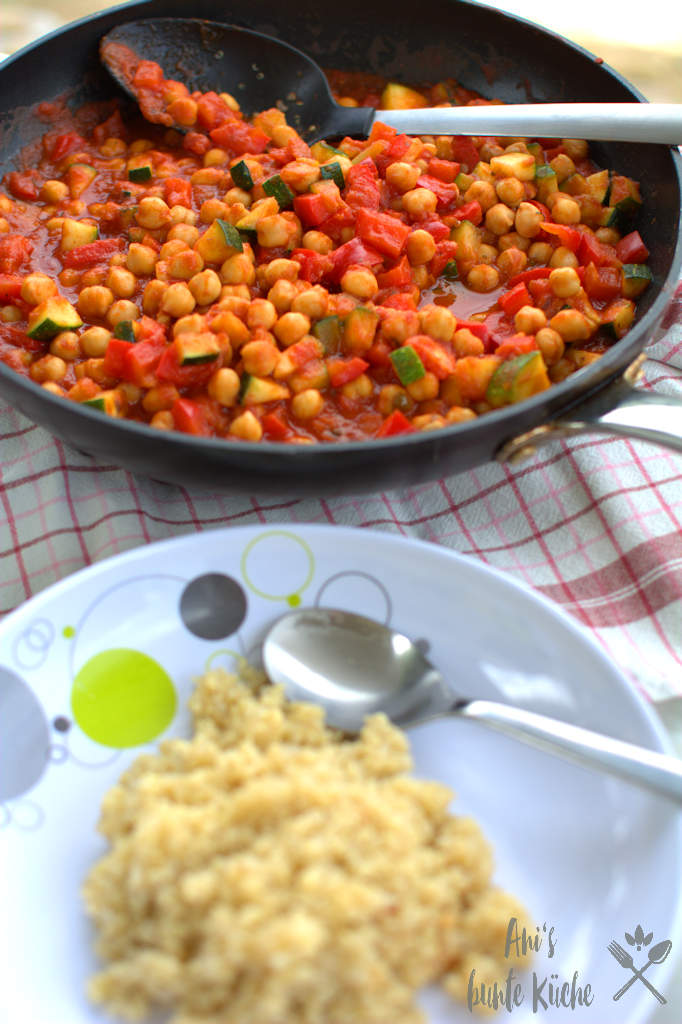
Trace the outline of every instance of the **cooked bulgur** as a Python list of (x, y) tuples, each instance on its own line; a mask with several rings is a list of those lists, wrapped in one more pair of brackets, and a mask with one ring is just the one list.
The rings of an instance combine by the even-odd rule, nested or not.
[(96, 949), (106, 965), (90, 982), (89, 996), (116, 1016), (138, 1021), (160, 1007), (170, 1011), (173, 1024), (416, 1024), (424, 1019), (414, 1000), (422, 986), (439, 981), (455, 998), (463, 998), (472, 967), (479, 981), (506, 976), (510, 963), (502, 958), (508, 919), (524, 914), (514, 899), (491, 885), (492, 854), (475, 822), (449, 813), (452, 794), (443, 784), (411, 778), (412, 763), (405, 735), (380, 714), (370, 717), (358, 738), (349, 739), (327, 728), (318, 707), (287, 702), (279, 688), (217, 670), (204, 675), (190, 701), (196, 729), (193, 739), (162, 741), (158, 753), (140, 756), (104, 799), (99, 827), (112, 848), (92, 869), (84, 885), (84, 901), (98, 933)]

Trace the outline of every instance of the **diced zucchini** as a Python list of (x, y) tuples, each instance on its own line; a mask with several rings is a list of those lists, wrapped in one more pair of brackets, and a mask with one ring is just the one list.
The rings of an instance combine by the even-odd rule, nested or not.
[(244, 160), (241, 160), (230, 168), (230, 173), (235, 186), (242, 189), (249, 191), (254, 187), (254, 182), (249, 168)]
[(74, 306), (64, 298), (59, 296), (52, 296), (41, 303), (30, 313), (27, 333), (29, 337), (38, 340), (47, 340), (51, 339), (61, 332), (74, 330), (82, 326), (83, 322)]
[(338, 161), (332, 161), (321, 166), (320, 171), (321, 178), (331, 180), (338, 186), (339, 190), (345, 189), (345, 180), (342, 168)]
[(459, 277), (459, 272), (456, 260), (451, 258), (446, 264), (442, 272), (442, 276), (448, 280), (457, 280)]
[(279, 208), (283, 209), (291, 206), (294, 199), (294, 193), (282, 179), (280, 175), (275, 175), (262, 182), (263, 189), (266, 195), (274, 198), (277, 202)]
[(153, 170), (151, 164), (144, 164), (128, 168), (128, 180), (137, 183), (142, 183), (150, 181), (153, 176)]
[(186, 332), (178, 335), (174, 340), (174, 344), (178, 357), (178, 361), (181, 366), (188, 366), (199, 365), (215, 361), (220, 356), (220, 347), (216, 336), (208, 332), (194, 334)]
[(93, 397), (89, 399), (84, 400), (81, 404), (88, 406), (115, 418), (120, 418), (124, 416), (126, 412), (126, 403), (124, 395), (118, 387), (110, 390), (103, 390)]
[(607, 334), (616, 339), (622, 339), (634, 320), (635, 312), (635, 305), (633, 301), (627, 298), (613, 300), (601, 313), (601, 323)]
[(602, 204), (607, 204), (610, 187), (610, 174), (608, 170), (604, 170), (591, 174), (586, 177), (587, 194), (598, 200)]
[(502, 362), (494, 372), (488, 384), (485, 397), (491, 406), (498, 407), (519, 402), (550, 387), (550, 382), (544, 360), (540, 352), (537, 350), (520, 355)]
[(232, 225), (220, 219), (216, 219), (199, 238), (194, 245), (194, 249), (201, 255), (205, 262), (217, 264), (222, 263), (236, 253), (243, 251), (243, 244), (238, 230)]
[(455, 183), (462, 194), (467, 191), (470, 186), (474, 183), (475, 179), (473, 175), (460, 172), (455, 179)]
[(260, 201), (249, 209), (246, 213), (236, 224), (237, 231), (255, 235), (259, 221), (264, 217), (273, 215), (278, 213), (279, 209), (279, 205), (275, 197), (269, 197)]
[(601, 358), (602, 353), (598, 351), (583, 349), (570, 345), (566, 349), (564, 358), (574, 365), (578, 370), (597, 361)]
[(344, 336), (343, 345), (345, 350), (350, 353), (356, 354), (366, 351), (372, 345), (379, 321), (379, 316), (377, 312), (366, 307), (358, 306), (347, 315), (344, 322)]
[(478, 262), (478, 254), (480, 250), (481, 242), (480, 232), (471, 221), (465, 220), (453, 227), (450, 233), (450, 240), (457, 242), (457, 259), (458, 265), (461, 263), (470, 263), (472, 265)]
[(323, 164), (327, 163), (336, 156), (340, 155), (344, 155), (341, 150), (335, 148), (325, 141), (320, 141), (313, 144), (311, 148), (311, 155), (318, 163)]
[(136, 338), (133, 321), (125, 321), (120, 321), (115, 325), (113, 333), (115, 338), (135, 343)]
[(543, 150), (540, 144), (536, 142), (529, 142), (526, 146), (527, 151), (532, 154), (537, 164), (540, 165), (544, 164), (544, 155)]
[(426, 371), (420, 358), (415, 349), (408, 345), (404, 345), (390, 353), (390, 358), (395, 372), (402, 385), (406, 386), (417, 381), (425, 376)]
[(530, 181), (534, 179), (536, 174), (536, 163), (533, 155), (529, 153), (517, 152), (506, 152), (500, 155), (491, 157), (490, 164), (493, 174), (498, 177), (514, 177), (521, 181)]
[(622, 268), (623, 278), (623, 284), (622, 288), (623, 296), (629, 299), (634, 299), (644, 292), (647, 287), (652, 283), (653, 276), (649, 268), (646, 264), (624, 264)]
[(99, 232), (96, 225), (70, 218), (64, 218), (61, 230), (61, 236), (60, 251), (66, 253), (82, 245), (95, 241), (98, 237)]
[(631, 179), (620, 175), (612, 175), (610, 185), (608, 214), (604, 221), (605, 226), (613, 227), (622, 233), (627, 232), (632, 225), (642, 205), (641, 197), (638, 184)]
[(595, 229), (602, 226), (602, 221), (604, 208), (598, 199), (588, 194), (576, 196), (576, 200), (580, 207), (581, 214), (580, 221)]
[(575, 172), (561, 182), (561, 191), (569, 195), (574, 196), (583, 195), (587, 193), (587, 180), (582, 174)]
[(249, 374), (243, 374), (238, 399), (241, 404), (259, 404), (286, 399), (290, 394), (289, 388), (285, 385)]
[(538, 191), (537, 199), (546, 204), (548, 197), (558, 190), (558, 182), (556, 173), (550, 165), (546, 164), (541, 164), (536, 167), (536, 173), (535, 180)]
[(429, 106), (429, 102), (426, 96), (419, 92), (400, 83), (390, 82), (384, 87), (381, 95), (380, 104), (381, 108), (390, 110), (405, 109), (415, 109)]
[(331, 355), (340, 352), (343, 335), (343, 322), (338, 315), (331, 315), (318, 320), (313, 326), (311, 332), (323, 344), (325, 355)]
[(70, 192), (71, 198), (75, 199), (79, 197), (92, 182), (97, 175), (97, 170), (93, 167), (84, 163), (77, 162), (70, 165), (67, 171), (65, 177)]

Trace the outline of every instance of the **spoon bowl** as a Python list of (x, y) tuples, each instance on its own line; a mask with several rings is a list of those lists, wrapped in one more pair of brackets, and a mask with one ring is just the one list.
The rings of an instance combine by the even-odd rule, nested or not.
[(338, 609), (301, 608), (282, 616), (266, 634), (263, 646), (263, 665), (272, 682), (282, 685), (289, 699), (314, 701), (323, 707), (328, 724), (348, 732), (359, 732), (367, 715), (383, 711), (399, 726), (407, 727), (448, 715), (472, 719), (533, 746), (591, 768), (609, 772), (682, 804), (682, 761), (548, 716), (493, 701), (472, 699), (458, 696), (410, 638), (366, 617)]
[[(682, 144), (682, 104), (613, 103), (497, 104), (375, 111), (371, 108), (341, 106), (334, 100), (323, 70), (303, 52), (282, 41), (246, 28), (199, 19), (159, 18), (126, 22), (113, 28), (100, 42), (100, 58), (118, 83), (134, 100), (139, 98), (134, 85), (135, 68), (141, 59), (159, 63), (166, 76), (181, 80), (191, 91), (226, 91), (234, 95), (246, 117), (276, 105), (283, 110), (290, 125), (309, 143), (323, 138), (366, 137), (376, 120), (407, 134), (518, 136)], [(147, 114), (149, 120), (166, 124), (160, 106), (156, 116)]]

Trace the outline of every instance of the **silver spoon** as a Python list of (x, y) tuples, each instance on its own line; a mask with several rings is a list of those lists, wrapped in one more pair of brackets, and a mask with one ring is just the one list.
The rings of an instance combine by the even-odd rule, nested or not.
[(127, 93), (137, 99), (132, 83), (137, 58), (158, 62), (167, 77), (179, 79), (192, 91), (227, 91), (235, 95), (247, 116), (285, 102), (287, 120), (309, 142), (322, 138), (367, 136), (376, 120), (407, 134), (464, 135), (508, 137), (568, 138), (682, 145), (682, 104), (616, 103), (546, 103), (461, 106), (398, 110), (343, 107), (334, 101), (322, 68), (301, 51), (277, 39), (241, 27), (197, 19), (161, 18), (127, 22), (117, 26), (100, 41), (100, 55), (105, 66)]
[(406, 727), (449, 714), (472, 719), (526, 743), (580, 764), (611, 773), (682, 804), (682, 760), (530, 711), (494, 701), (460, 698), (447, 687), (445, 680), (409, 638), (363, 616), (335, 609), (303, 608), (286, 614), (269, 630), (263, 645), (264, 668), (272, 682), (283, 685), (289, 699), (319, 702), (330, 725), (349, 732), (359, 732), (367, 715), (383, 710), (396, 724)]

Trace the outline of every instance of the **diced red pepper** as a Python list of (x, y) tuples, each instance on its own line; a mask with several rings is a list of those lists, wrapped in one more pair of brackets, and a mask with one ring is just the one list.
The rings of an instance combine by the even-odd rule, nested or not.
[(372, 366), (391, 366), (390, 353), (392, 349), (388, 342), (380, 338), (373, 342), (369, 349), (362, 354)]
[(365, 360), (357, 356), (354, 356), (349, 358), (335, 357), (328, 359), (326, 363), (329, 375), (330, 382), (333, 387), (340, 387), (354, 380), (362, 374), (369, 367), (369, 363)]
[(344, 228), (352, 227), (355, 223), (355, 211), (344, 202), (342, 202), (338, 209), (329, 217), (318, 225), (318, 230), (327, 235), (335, 241), (339, 241)]
[(427, 189), (435, 194), (437, 198), (437, 210), (442, 213), (451, 209), (459, 196), (459, 188), (453, 183), (447, 183), (436, 177), (426, 174), (422, 174), (417, 180), (417, 186)]
[(460, 164), (455, 161), (433, 157), (429, 160), (427, 166), (428, 174), (446, 183), (453, 183), (460, 170)]
[(163, 70), (158, 63), (150, 60), (140, 60), (135, 69), (132, 83), (135, 89), (156, 89), (163, 85), (164, 79)]
[(387, 167), (393, 162), (400, 161), (409, 148), (412, 140), (406, 134), (400, 134), (391, 139), (386, 150), (373, 159), (381, 175), (384, 175)]
[(134, 343), (113, 337), (109, 339), (103, 362), (103, 368), (104, 374), (108, 377), (119, 380), (124, 379), (124, 373), (129, 352), (134, 348)]
[(455, 321), (457, 330), (466, 329), (480, 339), (487, 351), (490, 344), (490, 331), (487, 324), (479, 321), (461, 320), (459, 318)]
[(540, 229), (550, 235), (557, 237), (562, 245), (573, 252), (577, 252), (580, 246), (584, 234), (580, 230), (567, 225), (557, 224), (547, 221), (543, 221), (540, 224)]
[(178, 205), (191, 208), (192, 194), (192, 186), (190, 181), (186, 179), (175, 177), (169, 177), (164, 180), (164, 195), (166, 203), (170, 207)]
[(369, 143), (378, 140), (392, 141), (397, 136), (397, 130), (377, 120), (372, 127), (368, 139)]
[(409, 344), (416, 352), (426, 370), (432, 373), (440, 380), (444, 380), (454, 372), (455, 364), (455, 358), (452, 352), (447, 349), (441, 344), (427, 335), (417, 335), (409, 338)]
[(409, 226), (390, 214), (378, 212), (362, 208), (357, 211), (356, 225), (357, 235), (370, 246), (393, 259), (398, 259), (404, 249), (410, 230)]
[(156, 371), (166, 344), (153, 340), (145, 340), (132, 344), (126, 355), (125, 365), (121, 376), (125, 380), (140, 387), (147, 388), (154, 386), (156, 382)]
[(109, 260), (114, 253), (118, 252), (121, 246), (121, 240), (116, 238), (100, 239), (77, 247), (64, 254), (62, 261), (64, 267), (77, 269), (93, 266), (105, 260)]
[(197, 123), (203, 132), (209, 132), (225, 123), (236, 119), (235, 113), (230, 109), (225, 101), (216, 93), (212, 91), (201, 95), (197, 102)]
[(429, 263), (429, 271), (436, 277), (440, 276), (447, 264), (455, 258), (458, 246), (456, 242), (445, 239), (436, 243), (436, 252)]
[(180, 388), (188, 388), (197, 387), (205, 384), (216, 368), (216, 362), (195, 365), (181, 366), (178, 361), (177, 349), (172, 343), (164, 351), (156, 368), (156, 376), (159, 381), (174, 384)]
[(265, 437), (275, 440), (283, 440), (292, 433), (291, 429), (277, 412), (268, 412), (263, 416), (262, 423), (263, 432)]
[(538, 347), (534, 336), (526, 335), (521, 333), (516, 334), (502, 342), (495, 350), (494, 354), (502, 359), (512, 358), (533, 351)]
[(20, 275), (12, 274), (0, 273), (0, 302), (11, 303), (20, 298), (20, 296), (23, 279)]
[(419, 223), (419, 229), (428, 231), (432, 236), (436, 242), (442, 241), (449, 238), (450, 232), (450, 228), (441, 219), (425, 221)]
[(317, 227), (333, 214), (339, 206), (341, 202), (339, 194), (329, 191), (323, 191), (316, 193), (308, 193), (294, 197), (294, 210), (296, 214), (306, 227)]
[(606, 266), (597, 267), (594, 263), (590, 263), (584, 268), (583, 281), (583, 286), (589, 298), (596, 301), (610, 301), (622, 294), (622, 277), (620, 269), (616, 267)]
[(287, 356), (296, 368), (300, 369), (313, 360), (319, 359), (323, 351), (323, 347), (321, 343), (317, 338), (310, 336), (304, 336), (302, 339), (287, 348)]
[(580, 264), (586, 265), (591, 262), (598, 266), (619, 266), (621, 261), (618, 258), (615, 247), (601, 242), (590, 231), (584, 231), (581, 240), (579, 247), (576, 253)]
[(57, 163), (66, 155), (76, 150), (85, 148), (86, 141), (82, 136), (75, 132), (59, 133), (53, 132), (45, 135), (42, 143), (45, 154), (51, 162)]
[(378, 174), (377, 169), (372, 159), (367, 158), (359, 163), (351, 166), (347, 174), (344, 198), (347, 204), (356, 211), (362, 208), (373, 210), (378, 210), (380, 206), (380, 188), (378, 182)]
[(649, 256), (649, 252), (642, 239), (639, 232), (635, 230), (626, 235), (616, 244), (615, 248), (618, 259), (625, 264), (635, 263), (636, 264), (646, 262)]
[(407, 256), (403, 256), (395, 266), (382, 273), (377, 275), (377, 279), (380, 289), (387, 288), (402, 288), (411, 284), (412, 280), (412, 270)]
[(333, 261), (331, 255), (319, 253), (309, 249), (299, 248), (291, 251), (291, 259), (300, 264), (299, 279), (313, 284), (318, 283), (330, 274), (333, 268)]
[(179, 398), (173, 404), (171, 411), (176, 429), (189, 434), (201, 436), (209, 436), (211, 431), (206, 414), (205, 408), (197, 402), (187, 398)]
[(451, 142), (451, 146), (453, 159), (463, 165), (466, 171), (471, 171), (481, 158), (478, 150), (469, 136), (454, 136)]
[(523, 271), (511, 277), (508, 282), (509, 286), (513, 288), (516, 285), (543, 278), (548, 278), (553, 268), (542, 266)]
[(259, 129), (243, 121), (236, 119), (223, 124), (209, 132), (211, 141), (217, 146), (226, 150), (234, 155), (240, 155), (248, 153), (255, 154), (264, 152), (267, 148), (270, 141), (268, 136)]
[(11, 274), (19, 270), (28, 259), (33, 249), (33, 243), (27, 238), (21, 235), (9, 234), (0, 237), (0, 273), (7, 273)]
[(483, 219), (483, 212), (480, 204), (476, 199), (462, 205), (454, 210), (454, 215), (460, 221), (468, 220), (476, 226), (480, 225)]
[(417, 306), (413, 290), (405, 290), (390, 295), (383, 299), (381, 305), (385, 307), (403, 310), (416, 310)]
[(362, 239), (357, 237), (350, 240), (331, 252), (332, 268), (331, 276), (334, 281), (338, 282), (348, 268), (352, 265), (368, 266), (372, 268), (380, 268), (383, 263), (383, 256), (374, 249), (365, 244)]
[(512, 319), (520, 309), (524, 306), (532, 304), (531, 297), (524, 282), (520, 282), (507, 291), (498, 298), (498, 304), (502, 309), (507, 317)]
[(27, 171), (23, 173), (14, 171), (7, 174), (7, 185), (8, 189), (16, 198), (28, 200), (34, 200), (38, 198), (39, 190), (36, 181), (36, 172)]
[(415, 428), (413, 426), (404, 414), (399, 409), (395, 409), (386, 418), (376, 434), (377, 437), (388, 437), (409, 432), (413, 432)]

